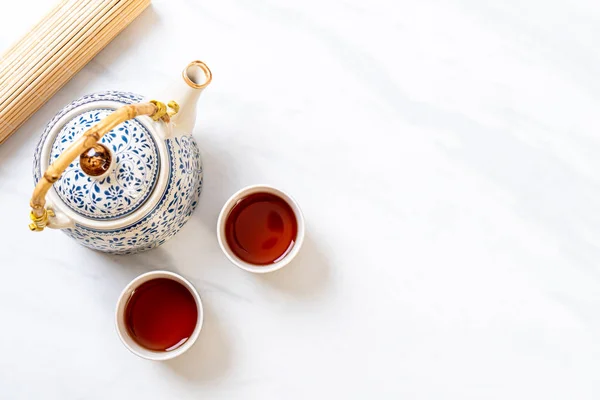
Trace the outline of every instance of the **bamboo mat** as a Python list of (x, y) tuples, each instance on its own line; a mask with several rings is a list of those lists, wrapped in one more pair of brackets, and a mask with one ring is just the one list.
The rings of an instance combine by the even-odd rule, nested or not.
[(64, 0), (52, 10), (20, 40), (7, 50), (0, 60), (0, 144), (12, 134), (100, 51), (144, 10), (150, 4), (150, 0)]

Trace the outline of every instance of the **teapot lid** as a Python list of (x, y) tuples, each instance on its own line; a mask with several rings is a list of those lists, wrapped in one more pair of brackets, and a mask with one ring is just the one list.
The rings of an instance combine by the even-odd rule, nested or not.
[[(92, 220), (112, 220), (128, 216), (140, 208), (146, 202), (156, 186), (160, 170), (160, 153), (154, 136), (151, 132), (151, 119), (135, 118), (122, 123), (103, 136), (99, 142), (110, 151), (112, 160), (107, 172), (99, 177), (90, 176), (85, 173), (78, 158), (70, 164), (61, 177), (54, 185), (54, 190), (65, 205), (78, 214)], [(54, 118), (45, 130), (59, 130), (51, 144), (49, 164), (56, 160), (68, 147), (88, 129), (114, 111), (120, 105), (108, 106), (107, 101), (129, 104), (142, 101), (141, 95), (112, 91), (86, 96), (72, 103), (60, 112), (64, 118), (66, 111), (71, 111), (69, 115), (70, 119)], [(54, 126), (62, 120), (62, 127)]]

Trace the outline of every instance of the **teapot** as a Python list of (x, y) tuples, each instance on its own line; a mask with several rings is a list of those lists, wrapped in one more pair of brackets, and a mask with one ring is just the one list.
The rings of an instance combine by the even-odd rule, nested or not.
[(171, 96), (166, 104), (157, 100), (149, 100), (137, 94), (118, 91), (107, 91), (83, 96), (64, 107), (47, 125), (35, 150), (33, 171), (35, 187), (31, 200), (30, 227), (31, 231), (41, 231), (47, 228), (59, 229), (81, 244), (91, 249), (114, 254), (131, 254), (155, 248), (176, 234), (188, 220), (196, 208), (202, 188), (203, 172), (199, 149), (192, 135), (196, 114), (196, 104), (201, 93), (212, 81), (212, 73), (203, 61), (193, 61), (183, 70), (182, 78), (167, 88)]

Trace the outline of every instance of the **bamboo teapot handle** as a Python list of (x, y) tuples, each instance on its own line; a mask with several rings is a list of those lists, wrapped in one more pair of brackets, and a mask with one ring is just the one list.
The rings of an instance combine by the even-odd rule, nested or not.
[(97, 176), (101, 173), (94, 174), (94, 169), (104, 156), (110, 157), (110, 154), (103, 154), (98, 142), (104, 135), (123, 122), (141, 115), (147, 115), (156, 121), (161, 119), (169, 123), (169, 118), (176, 113), (177, 109), (170, 104), (171, 111), (167, 111), (165, 104), (155, 100), (149, 102), (127, 105), (119, 108), (86, 131), (61, 154), (46, 170), (34, 189), (30, 202), (31, 207), (29, 228), (33, 231), (42, 231), (48, 224), (49, 218), (54, 216), (53, 211), (46, 208), (46, 194), (52, 186), (61, 176), (67, 167), (79, 156), (83, 156), (92, 148), (97, 149), (96, 154), (88, 164), (93, 169), (87, 172), (91, 175)]

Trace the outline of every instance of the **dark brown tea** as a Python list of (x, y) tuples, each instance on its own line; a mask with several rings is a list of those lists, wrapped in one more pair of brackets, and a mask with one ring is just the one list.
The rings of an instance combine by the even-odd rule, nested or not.
[(192, 334), (197, 323), (198, 311), (195, 299), (188, 289), (179, 282), (164, 278), (158, 278), (144, 283), (134, 290), (126, 306), (125, 313), (125, 323), (131, 337), (140, 345), (147, 349), (157, 351), (171, 351), (182, 345)]
[(297, 234), (297, 222), (294, 212), (288, 203), (278, 196), (268, 193), (254, 193), (238, 201), (232, 209), (225, 222), (225, 233), (227, 244), (235, 255), (247, 263), (258, 265), (265, 265), (272, 264), (280, 260), (288, 254), (294, 245)]

